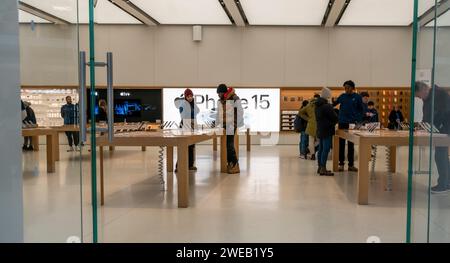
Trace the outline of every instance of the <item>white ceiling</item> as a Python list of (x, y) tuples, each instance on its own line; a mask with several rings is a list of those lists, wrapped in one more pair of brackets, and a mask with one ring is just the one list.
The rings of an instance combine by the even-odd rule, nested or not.
[[(81, 24), (87, 24), (89, 20), (88, 0), (78, 0), (79, 21), (77, 17), (77, 0), (20, 0), (23, 2), (71, 23), (77, 23), (77, 19)], [(140, 24), (142, 23), (115, 6), (107, 0), (98, 0), (94, 15), (94, 22), (101, 24)]]
[[(413, 16), (414, 0), (352, 0), (346, 10), (340, 21), (339, 25), (352, 26), (407, 26), (411, 24), (413, 20)], [(419, 15), (421, 15), (429, 9), (434, 6), (435, 0), (419, 0)]]
[[(239, 0), (250, 25), (295, 25), (300, 26), (321, 25), (329, 0)], [(161, 24), (202, 25), (231, 25), (231, 22), (218, 0), (128, 0)], [(352, 0), (341, 18), (339, 25), (352, 26), (409, 26), (413, 19), (413, 0)], [(88, 0), (19, 0), (25, 3), (71, 23), (88, 23)], [(142, 24), (142, 23), (107, 0), (99, 0), (95, 10), (95, 22), (101, 24)], [(45, 23), (46, 21), (27, 13), (20, 11), (20, 22), (26, 23), (32, 20), (36, 23)], [(435, 0), (420, 0), (419, 14), (422, 14), (434, 5)], [(448, 13), (440, 19), (443, 25), (450, 25)]]
[(224, 11), (218, 0), (131, 0), (131, 2), (148, 14), (161, 24), (191, 24), (214, 25), (232, 25), (230, 20)]
[(19, 10), (19, 23), (31, 23), (33, 20), (35, 24), (36, 23), (52, 23), (48, 21), (34, 15), (28, 13), (21, 10)]
[(250, 25), (321, 25), (329, 0), (242, 0), (240, 1)]

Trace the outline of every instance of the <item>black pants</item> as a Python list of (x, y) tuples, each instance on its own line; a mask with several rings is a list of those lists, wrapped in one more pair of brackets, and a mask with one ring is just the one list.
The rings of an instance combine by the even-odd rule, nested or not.
[(68, 139), (69, 146), (72, 147), (73, 145), (78, 146), (79, 142), (79, 132), (71, 131), (66, 131), (65, 133)]
[(238, 159), (237, 157), (235, 148), (234, 143), (234, 139), (235, 135), (227, 135), (226, 139), (227, 147), (227, 161), (228, 163), (232, 163), (234, 165), (238, 163)]
[(189, 167), (193, 167), (194, 166), (195, 158), (194, 154), (195, 152), (195, 145), (190, 145), (188, 148), (188, 159)]
[[(345, 148), (346, 140), (341, 138), (339, 140), (339, 165), (343, 166), (345, 162)], [(349, 168), (354, 166), (354, 143), (348, 141), (348, 152), (347, 154)], [(343, 123), (339, 123), (338, 128), (341, 129), (349, 129), (349, 124)]]
[(24, 146), (32, 146), (32, 137), (30, 136), (25, 136), (24, 139)]
[[(191, 145), (189, 146), (188, 147), (188, 162), (189, 168), (194, 166), (195, 162), (195, 145)], [(178, 163), (177, 161), (175, 168), (176, 166), (176, 170), (178, 166)]]
[(448, 147), (436, 147), (435, 150), (435, 159), (438, 172), (439, 175), (438, 180), (438, 185), (442, 187), (446, 187), (450, 185), (449, 176), (450, 169), (449, 166), (449, 161), (448, 157), (449, 155), (449, 151)]

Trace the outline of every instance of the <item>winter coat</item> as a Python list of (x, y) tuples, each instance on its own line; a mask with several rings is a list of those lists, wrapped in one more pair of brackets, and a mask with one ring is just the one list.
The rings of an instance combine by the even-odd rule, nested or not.
[(182, 98), (177, 98), (175, 101), (175, 105), (179, 110), (181, 119), (180, 126), (184, 128), (194, 128), (196, 125), (196, 118), (198, 114), (200, 111), (198, 107), (193, 100), (190, 104), (186, 99)]
[(450, 135), (450, 96), (447, 91), (435, 85), (434, 96), (434, 109), (432, 108), (433, 104), (433, 97), (430, 90), (428, 98), (424, 100), (423, 113), (423, 121), (431, 124), (432, 115), (433, 117), (434, 115), (433, 124), (439, 131), (441, 133)]
[(217, 104), (216, 123), (216, 127), (226, 127), (226, 133), (229, 135), (234, 135), (237, 128), (243, 127), (244, 125), (243, 106), (242, 108), (241, 100), (235, 93), (234, 89), (230, 88), (231, 90), (226, 93), (226, 97), (223, 99), (219, 99)]
[(339, 117), (339, 123), (346, 124), (352, 124), (361, 122), (363, 119), (364, 107), (361, 95), (354, 93), (350, 94), (344, 93), (338, 97), (336, 101), (334, 101), (333, 106), (340, 105), (339, 114), (338, 119)]
[(61, 107), (61, 116), (64, 120), (64, 125), (78, 124), (78, 104), (74, 105), (75, 104), (66, 104)]
[(336, 124), (338, 123), (338, 116), (334, 110), (333, 106), (325, 99), (319, 98), (316, 102), (315, 112), (316, 116), (317, 126), (317, 137), (320, 139), (326, 138), (334, 135), (335, 133)]
[(34, 111), (31, 107), (27, 106), (25, 109), (27, 115), (25, 119), (24, 118), (23, 123), (28, 124), (37, 124), (36, 117)]
[(317, 100), (318, 99), (314, 99), (310, 101), (310, 103), (306, 106), (299, 110), (298, 115), (303, 119), (307, 121), (306, 133), (310, 136), (315, 137), (316, 137), (317, 129), (316, 117), (315, 112), (315, 104)]

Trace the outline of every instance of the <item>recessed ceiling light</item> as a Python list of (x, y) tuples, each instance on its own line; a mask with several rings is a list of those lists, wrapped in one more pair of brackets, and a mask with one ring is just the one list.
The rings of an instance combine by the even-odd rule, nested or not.
[[(357, 26), (409, 26), (413, 20), (414, 0), (351, 0), (338, 25)], [(435, 0), (419, 0), (419, 16), (423, 14), (435, 5)]]
[(239, 0), (250, 25), (321, 25), (325, 13), (329, 4), (329, 0)]

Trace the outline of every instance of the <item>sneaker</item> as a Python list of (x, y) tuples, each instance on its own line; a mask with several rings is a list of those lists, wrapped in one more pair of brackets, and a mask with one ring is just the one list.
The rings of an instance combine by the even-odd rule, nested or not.
[(23, 145), (22, 150), (24, 151), (28, 150), (26, 145)]
[(344, 166), (343, 165), (339, 165), (338, 170), (339, 172), (343, 172), (344, 170)]
[(236, 174), (240, 173), (240, 171), (239, 164), (237, 163), (232, 166), (230, 165), (229, 169), (227, 171), (228, 174)]
[(320, 166), (317, 170), (317, 174), (320, 174), (321, 169)]
[(310, 160), (316, 160), (315, 154), (312, 154)]
[(358, 172), (358, 169), (357, 168), (353, 166), (349, 166), (348, 169), (348, 171), (353, 172)]
[(301, 159), (307, 159), (307, 155), (306, 154), (302, 154), (298, 157)]
[(319, 170), (320, 170), (319, 173), (321, 176), (334, 176), (334, 173), (328, 170), (326, 170), (326, 167), (320, 167)]
[(193, 166), (188, 168), (190, 169), (188, 170), (193, 171), (197, 171), (197, 167)]
[(438, 185), (437, 185), (433, 187), (431, 187), (431, 193), (434, 194), (441, 194), (445, 193), (450, 192), (450, 188), (448, 187), (442, 187)]
[(33, 146), (30, 145), (25, 149), (29, 151), (34, 151), (34, 150)]
[(71, 145), (70, 148), (66, 151), (69, 152), (73, 152), (74, 150), (74, 149)]

